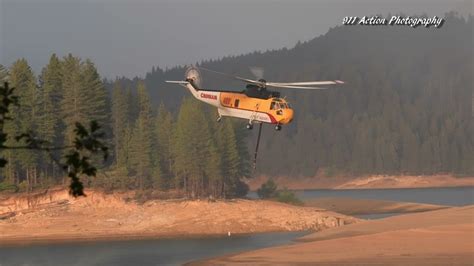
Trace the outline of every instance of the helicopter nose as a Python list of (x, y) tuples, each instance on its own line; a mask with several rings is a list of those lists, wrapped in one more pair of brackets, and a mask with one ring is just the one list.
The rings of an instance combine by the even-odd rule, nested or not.
[(294, 111), (291, 109), (286, 109), (284, 113), (284, 117), (280, 120), (280, 124), (286, 124), (290, 123), (293, 119)]

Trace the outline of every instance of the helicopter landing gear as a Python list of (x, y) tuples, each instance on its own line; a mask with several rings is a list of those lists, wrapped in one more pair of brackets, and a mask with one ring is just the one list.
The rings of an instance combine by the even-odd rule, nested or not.
[(280, 131), (282, 129), (281, 125), (277, 124), (275, 127), (275, 129), (276, 131)]
[(252, 130), (253, 128), (253, 124), (249, 123), (246, 125), (246, 127), (248, 130)]

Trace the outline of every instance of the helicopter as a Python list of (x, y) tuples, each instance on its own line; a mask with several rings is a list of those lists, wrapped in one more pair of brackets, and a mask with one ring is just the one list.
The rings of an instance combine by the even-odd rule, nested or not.
[[(284, 82), (268, 82), (262, 78), (255, 80), (235, 76), (201, 67), (190, 66), (185, 73), (185, 80), (181, 81), (165, 81), (168, 83), (172, 83), (181, 85), (187, 88), (196, 99), (216, 107), (219, 115), (217, 121), (219, 122), (223, 116), (240, 118), (248, 120), (247, 129), (251, 130), (254, 123), (266, 123), (274, 125), (275, 130), (280, 131), (283, 125), (289, 124), (293, 121), (294, 111), (284, 97), (282, 99), (279, 92), (267, 90), (267, 88), (299, 89), (312, 90), (327, 89), (314, 86), (340, 85), (345, 83), (339, 80), (329, 81)], [(201, 75), (199, 69), (230, 77), (247, 83), (245, 91), (206, 90), (201, 88)], [(256, 76), (263, 76), (263, 69), (259, 68), (251, 68), (252, 73)]]
[[(345, 82), (338, 80), (326, 81), (286, 82), (269, 82), (263, 79), (263, 68), (250, 68), (251, 72), (257, 77), (257, 80), (248, 79), (201, 67), (190, 66), (185, 73), (185, 79), (181, 81), (165, 81), (168, 83), (178, 84), (188, 89), (195, 98), (203, 102), (211, 105), (217, 108), (218, 114), (217, 122), (220, 122), (223, 116), (239, 118), (249, 120), (245, 127), (251, 131), (254, 123), (259, 123), (259, 128), (254, 157), (254, 169), (256, 169), (257, 156), (262, 129), (262, 125), (265, 123), (274, 125), (275, 130), (280, 131), (283, 125), (287, 125), (293, 121), (294, 111), (285, 98), (281, 98), (279, 92), (266, 89), (269, 88), (296, 89), (313, 90), (321, 90), (326, 88), (315, 86), (337, 85), (341, 85)], [(211, 90), (206, 90), (201, 87), (202, 78), (199, 69), (217, 74), (222, 75), (247, 83), (245, 89), (241, 91)]]

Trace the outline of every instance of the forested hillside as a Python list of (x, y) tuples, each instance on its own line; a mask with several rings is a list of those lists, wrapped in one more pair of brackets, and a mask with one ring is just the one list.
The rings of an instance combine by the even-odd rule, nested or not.
[[(144, 82), (140, 81), (133, 87), (122, 88), (120, 81), (115, 82), (111, 95), (106, 89), (93, 63), (89, 60), (84, 61), (70, 54), (62, 59), (53, 54), (37, 79), (25, 58), (14, 62), (8, 70), (0, 65), (0, 79), (9, 81), (15, 89), (15, 96), (19, 97), (19, 105), (10, 110), (11, 118), (5, 125), (5, 132), (8, 136), (7, 147), (17, 147), (25, 144), (14, 139), (24, 132), (32, 132), (37, 139), (48, 142), (55, 147), (70, 147), (74, 140), (74, 126), (76, 122), (84, 123), (95, 120), (107, 131), (108, 144), (113, 148), (111, 160), (101, 166), (101, 173), (98, 177), (83, 181), (89, 186), (101, 187), (109, 190), (119, 189), (160, 190), (179, 189), (191, 197), (199, 197), (211, 195), (215, 197), (232, 197), (246, 195), (248, 188), (240, 179), (249, 176), (249, 163), (245, 140), (247, 132), (234, 121), (227, 120), (218, 126), (211, 122), (216, 113), (204, 108), (203, 104), (191, 99), (184, 99), (176, 116), (172, 115), (162, 104), (158, 109), (152, 105)], [(0, 191), (4, 188), (16, 188), (21, 191), (29, 191), (37, 187), (45, 188), (57, 184), (64, 183), (65, 174), (58, 164), (64, 149), (53, 149), (49, 152), (32, 150), (10, 149), (2, 150), (2, 154), (8, 161), (7, 167), (2, 169), (0, 180)], [(100, 160), (96, 160), (95, 164), (100, 164)]]
[[(474, 175), (473, 94), (473, 18), (464, 19), (448, 13), (444, 26), (439, 29), (432, 28), (341, 26), (329, 30), (326, 34), (292, 48), (228, 57), (199, 63), (207, 68), (251, 78), (250, 66), (264, 66), (266, 79), (273, 81), (293, 81), (339, 79), (348, 83), (343, 87), (321, 91), (282, 91), (295, 109), (295, 121), (278, 133), (271, 127), (264, 127), (257, 171), (250, 172), (249, 150), (253, 150), (256, 132), (244, 129), (245, 121), (228, 118), (217, 124), (215, 110), (187, 96), (186, 89), (164, 83), (167, 79), (178, 80), (183, 78), (185, 66), (166, 70), (154, 68), (142, 79), (122, 78), (104, 83), (92, 61), (68, 55), (62, 58), (52, 55), (49, 62), (37, 76), (23, 58), (8, 66), (0, 66), (0, 80), (6, 76), (20, 98), (20, 106), (11, 111), (13, 119), (4, 126), (10, 137), (31, 130), (39, 137), (57, 146), (69, 146), (72, 142), (74, 123), (96, 120), (107, 130), (112, 155), (108, 163), (102, 165), (102, 174), (97, 178), (86, 181), (87, 185), (116, 189), (180, 189), (190, 196), (204, 196), (227, 197), (245, 194), (247, 189), (240, 178), (255, 175), (312, 176), (322, 170), (326, 175), (399, 174), (419, 174), (450, 173), (458, 175)], [(52, 162), (62, 155), (60, 149), (52, 153), (53, 159), (44, 152), (4, 150), (3, 154), (9, 162), (0, 177), (0, 184), (13, 184), (25, 190), (64, 182), (64, 173)], [(204, 73), (204, 88), (242, 90), (245, 85), (224, 77)], [(9, 138), (8, 146), (22, 145)]]
[[(441, 29), (420, 27), (416, 28), (393, 26), (339, 26), (331, 29), (325, 34), (307, 42), (297, 44), (294, 48), (254, 53), (202, 62), (203, 67), (251, 78), (249, 66), (260, 66), (265, 68), (265, 79), (273, 81), (289, 81), (339, 79), (347, 82), (346, 87), (322, 91), (282, 91), (295, 109), (295, 122), (280, 132), (274, 132), (269, 126), (264, 132), (261, 149), (258, 173), (270, 175), (313, 176), (319, 169), (328, 174), (428, 174), (439, 173), (474, 174), (474, 151), (472, 120), (473, 60), (473, 17), (461, 18), (453, 14), (447, 14), (445, 23)], [(173, 110), (177, 109), (185, 90), (163, 83), (165, 79), (182, 79), (184, 67), (165, 70), (154, 68), (146, 76), (145, 81), (155, 104), (163, 102)], [(223, 88), (240, 90), (246, 85), (204, 72), (204, 86), (213, 89)], [(249, 148), (253, 149), (254, 135), (250, 140)]]
[[(7, 149), (0, 148), (2, 155), (8, 162), (2, 169), (0, 180), (0, 190), (4, 187), (18, 186), (23, 190), (28, 190), (37, 185), (47, 186), (64, 180), (66, 174), (58, 164), (53, 163), (69, 151), (61, 147), (72, 147), (76, 137), (75, 133), (76, 123), (87, 124), (94, 120), (107, 127), (109, 113), (107, 92), (94, 65), (90, 60), (82, 61), (78, 58), (68, 55), (61, 60), (53, 54), (48, 65), (37, 78), (33, 72), (26, 59), (20, 59), (15, 62), (7, 69), (0, 65), (0, 81), (10, 83), (14, 89), (14, 96), (18, 97), (18, 104), (10, 108), (3, 130), (7, 137), (6, 142)], [(45, 150), (15, 149), (15, 147), (28, 147), (26, 138), (17, 139), (20, 135), (27, 133), (36, 141), (48, 143), (55, 148), (48, 154)], [(6, 100), (2, 97), (2, 103)], [(6, 108), (3, 103), (2, 108)]]

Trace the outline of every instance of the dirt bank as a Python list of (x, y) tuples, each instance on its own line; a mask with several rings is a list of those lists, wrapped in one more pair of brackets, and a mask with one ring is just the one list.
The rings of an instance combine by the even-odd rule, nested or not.
[(298, 207), (270, 201), (248, 200), (234, 200), (210, 202), (206, 201), (149, 201), (142, 205), (124, 199), (125, 195), (121, 194), (107, 195), (93, 191), (88, 191), (88, 197), (75, 199), (70, 197), (63, 189), (35, 195), (3, 197), (0, 206), (0, 234), (3, 245), (49, 240), (111, 239), (161, 237), (191, 236), (246, 233), (284, 231), (319, 230), (357, 222), (357, 219), (318, 208), (308, 207)]
[(347, 215), (381, 214), (386, 213), (403, 213), (422, 212), (442, 209), (449, 208), (449, 206), (445, 206), (419, 203), (401, 202), (381, 200), (360, 199), (337, 197), (325, 197), (323, 198), (318, 198), (306, 200), (304, 203), (305, 206), (315, 207), (324, 209)]
[(367, 221), (342, 227), (330, 229), (303, 237), (299, 240), (304, 242), (277, 247), (269, 248), (193, 263), (193, 265), (233, 265), (237, 264), (246, 265), (296, 265), (300, 264), (309, 265), (438, 265), (472, 265), (474, 261), (474, 205), (463, 207), (453, 208), (391, 217), (379, 220)]
[[(365, 189), (388, 188), (417, 188), (440, 187), (451, 187), (474, 186), (474, 177), (456, 177), (449, 175), (417, 176), (404, 175), (400, 176), (374, 175), (375, 176), (357, 177), (328, 177), (320, 176), (305, 178), (281, 177), (276, 177), (274, 179), (280, 188), (286, 187), (289, 189), (297, 190), (312, 189)], [(268, 178), (263, 176), (249, 180), (249, 186), (252, 191), (256, 191)]]

